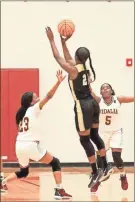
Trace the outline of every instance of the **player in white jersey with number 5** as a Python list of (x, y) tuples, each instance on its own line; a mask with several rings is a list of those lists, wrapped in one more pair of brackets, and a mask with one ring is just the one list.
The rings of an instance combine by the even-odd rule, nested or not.
[[(134, 97), (116, 96), (114, 91), (111, 85), (107, 83), (105, 83), (101, 86), (100, 90), (101, 98), (95, 95), (94, 91), (92, 94), (93, 96), (99, 104), (100, 108), (100, 116), (99, 133), (102, 138), (105, 142), (106, 150), (109, 150), (111, 147), (112, 152), (112, 156), (115, 164), (118, 169), (119, 169), (120, 173), (121, 186), (123, 190), (127, 190), (128, 188), (128, 183), (124, 168), (124, 164), (122, 159), (121, 156), (123, 145), (123, 131), (121, 125), (121, 115), (120, 110), (122, 102), (123, 103), (129, 103), (134, 102)], [(99, 168), (102, 168), (102, 164), (99, 155), (97, 155), (97, 163)]]
[(72, 196), (66, 193), (62, 186), (61, 168), (59, 159), (56, 158), (51, 155), (45, 148), (41, 148), (40, 143), (40, 116), (42, 109), (46, 103), (50, 100), (55, 93), (59, 85), (64, 79), (65, 77), (62, 76), (62, 71), (58, 71), (57, 73), (57, 77), (58, 81), (57, 82), (52, 89), (48, 92), (46, 96), (43, 100), (39, 100), (39, 99), (36, 94), (32, 92), (25, 92), (21, 99), (21, 106), (17, 112), (16, 115), (16, 123), (18, 130), (18, 134), (16, 142), (16, 153), (20, 166), (20, 171), (11, 174), (1, 182), (1, 189), (4, 189), (4, 185), (8, 182), (12, 180), (24, 178), (28, 176), (29, 172), (29, 159), (33, 160), (37, 162), (42, 162), (51, 166), (54, 175), (55, 181), (57, 186), (56, 186), (54, 198), (57, 199), (68, 199), (72, 197)]

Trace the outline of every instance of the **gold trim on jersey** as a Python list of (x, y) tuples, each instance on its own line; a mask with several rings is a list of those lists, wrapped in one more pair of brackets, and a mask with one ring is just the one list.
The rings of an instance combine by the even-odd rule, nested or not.
[(81, 131), (85, 131), (84, 120), (83, 119), (83, 115), (80, 103), (79, 99), (78, 101), (74, 91), (73, 86), (73, 81), (71, 80), (69, 80), (69, 82), (72, 94), (76, 104), (77, 115), (78, 121), (79, 130)]
[(85, 131), (86, 130), (84, 124), (83, 115), (80, 103), (79, 99), (76, 103), (76, 107), (77, 113), (78, 122), (79, 130), (81, 131)]
[[(77, 68), (78, 72), (78, 73), (84, 71), (85, 70), (83, 64), (79, 64), (75, 66)], [(89, 70), (89, 69), (86, 65), (86, 69)]]
[(71, 80), (69, 80), (69, 82), (71, 90), (72, 95), (75, 101), (77, 101), (77, 96), (76, 98), (75, 92), (73, 86), (73, 81)]

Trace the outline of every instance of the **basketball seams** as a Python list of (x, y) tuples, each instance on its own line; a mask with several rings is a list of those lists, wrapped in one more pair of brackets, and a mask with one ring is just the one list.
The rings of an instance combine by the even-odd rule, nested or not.
[(61, 21), (58, 25), (58, 31), (61, 35), (67, 37), (65, 36), (72, 35), (73, 34), (75, 30), (75, 26), (73, 22), (69, 20), (65, 20)]
[(59, 32), (60, 30), (60, 34), (62, 34), (62, 33), (64, 29), (63, 30), (64, 25), (64, 23), (60, 28)]
[(71, 30), (73, 34), (74, 30), (73, 28), (72, 30), (72, 28), (68, 23), (67, 25), (67, 27), (68, 25)]
[(64, 23), (66, 22), (67, 24), (70, 23), (75, 27), (75, 24), (70, 20), (64, 20), (60, 22), (61, 23), (59, 24)]
[(65, 20), (65, 33), (67, 37), (67, 33), (66, 24), (67, 24)]

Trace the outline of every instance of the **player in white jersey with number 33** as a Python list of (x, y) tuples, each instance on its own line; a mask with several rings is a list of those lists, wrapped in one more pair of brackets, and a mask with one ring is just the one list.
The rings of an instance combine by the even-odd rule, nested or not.
[[(112, 152), (112, 156), (115, 164), (118, 169), (119, 169), (120, 173), (121, 186), (123, 190), (127, 190), (128, 188), (128, 183), (124, 168), (124, 164), (122, 159), (121, 156), (123, 145), (123, 131), (121, 125), (121, 115), (120, 110), (122, 102), (123, 103), (129, 103), (134, 102), (134, 97), (116, 96), (114, 91), (111, 85), (107, 83), (105, 83), (101, 86), (100, 90), (101, 98), (95, 95), (93, 91), (92, 94), (93, 96), (99, 104), (100, 108), (100, 116), (99, 133), (102, 138), (105, 142), (106, 150), (109, 150), (111, 147)], [(97, 155), (97, 163), (99, 168), (102, 168), (101, 160), (99, 155)]]
[(8, 177), (3, 180), (1, 185), (1, 189), (4, 189), (4, 185), (9, 181), (13, 180), (27, 177), (29, 173), (29, 163), (30, 159), (35, 161), (38, 162), (42, 162), (51, 166), (54, 174), (55, 181), (57, 186), (56, 186), (54, 198), (57, 199), (68, 199), (72, 197), (72, 196), (66, 193), (62, 186), (61, 168), (59, 159), (56, 158), (51, 155), (45, 148), (41, 148), (40, 143), (40, 120), (40, 116), (42, 109), (47, 102), (52, 98), (56, 91), (60, 83), (64, 80), (65, 76), (62, 75), (62, 71), (58, 71), (57, 73), (57, 77), (58, 81), (57, 82), (52, 89), (48, 92), (46, 96), (43, 100), (39, 100), (39, 99), (36, 94), (32, 92), (28, 92), (24, 93), (21, 99), (21, 106), (17, 112), (16, 115), (16, 123), (18, 130), (18, 135), (16, 141), (16, 153), (20, 166), (20, 171), (18, 171), (9, 175)]

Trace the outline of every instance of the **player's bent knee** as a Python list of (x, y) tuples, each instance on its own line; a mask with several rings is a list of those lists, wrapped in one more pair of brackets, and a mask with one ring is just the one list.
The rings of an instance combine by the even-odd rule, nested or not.
[(80, 142), (84, 149), (86, 153), (87, 157), (91, 157), (91, 156), (95, 155), (95, 150), (90, 140), (89, 136), (80, 136)]
[(91, 139), (97, 147), (99, 151), (100, 150), (105, 148), (104, 140), (103, 142), (102, 138), (99, 136), (98, 132), (98, 128), (92, 128), (90, 133), (90, 137)]
[(122, 169), (124, 166), (123, 160), (122, 160), (121, 156), (121, 152), (112, 152), (113, 159), (115, 164), (118, 169)]
[(25, 167), (27, 168), (20, 168), (20, 171), (15, 172), (15, 173), (18, 179), (19, 178), (24, 178), (28, 176), (29, 172), (29, 167)]
[(53, 159), (50, 163), (49, 165), (53, 166), (52, 167), (53, 172), (60, 171), (61, 171), (61, 167), (59, 159), (58, 159), (54, 157), (53, 158)]

